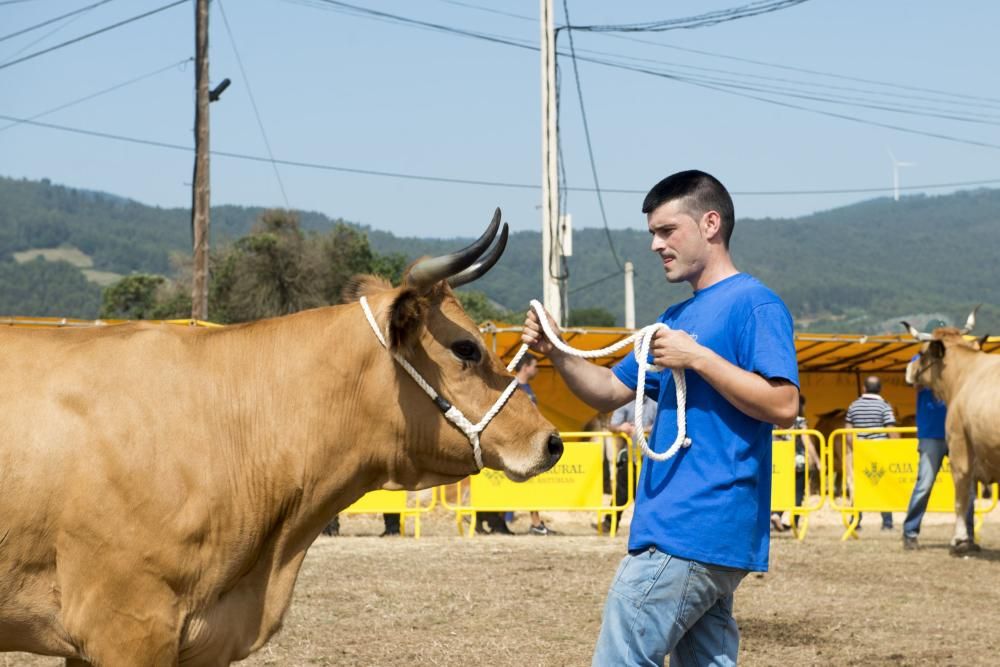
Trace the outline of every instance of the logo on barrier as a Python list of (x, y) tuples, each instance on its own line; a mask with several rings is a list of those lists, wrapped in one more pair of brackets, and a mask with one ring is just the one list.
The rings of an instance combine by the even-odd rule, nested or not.
[(502, 471), (488, 469), (484, 468), (479, 474), (494, 486), (498, 486), (503, 483), (506, 477)]
[(863, 471), (865, 476), (867, 477), (873, 486), (876, 486), (885, 474), (886, 472), (885, 468), (880, 467), (875, 461), (872, 461), (870, 466)]

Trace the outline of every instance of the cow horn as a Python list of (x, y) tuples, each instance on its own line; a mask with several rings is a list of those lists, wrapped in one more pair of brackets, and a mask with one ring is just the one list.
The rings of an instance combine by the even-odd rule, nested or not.
[(476, 262), (463, 271), (449, 278), (448, 281), (449, 285), (454, 288), (471, 282), (479, 278), (492, 268), (499, 259), (504, 251), (507, 243), (509, 230), (507, 223), (504, 223), (496, 242), (493, 247)]
[(482, 236), (465, 248), (450, 254), (425, 259), (418, 262), (411, 268), (406, 278), (406, 284), (419, 288), (428, 287), (438, 282), (463, 271), (475, 262), (491, 244), (496, 234), (500, 224), (501, 210), (497, 208), (490, 224)]
[(907, 322), (903, 321), (901, 323), (909, 332), (912, 337), (919, 341), (928, 341), (933, 339), (933, 336), (931, 334), (918, 332), (914, 327)]
[(976, 313), (981, 305), (982, 304), (978, 304), (972, 311), (968, 317), (965, 325), (962, 329), (960, 333), (964, 335), (967, 334), (974, 328), (976, 319)]

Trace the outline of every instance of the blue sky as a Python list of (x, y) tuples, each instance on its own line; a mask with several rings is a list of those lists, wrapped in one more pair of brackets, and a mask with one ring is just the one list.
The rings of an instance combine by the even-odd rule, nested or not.
[[(581, 82), (601, 186), (642, 192), (671, 172), (694, 167), (715, 173), (735, 194), (737, 217), (796, 216), (893, 193), (889, 152), (916, 165), (899, 169), (902, 186), (1000, 180), (1000, 94), (998, 86), (1000, 3), (978, 0), (949, 4), (928, 0), (812, 0), (778, 12), (693, 30), (617, 35), (574, 32), (577, 54), (680, 76), (688, 82), (580, 61)], [(315, 0), (214, 0), (210, 16), (212, 84), (228, 76), (234, 83), (211, 108), (213, 150), (267, 158), (268, 151), (251, 102), (251, 91), (273, 156), (279, 160), (364, 170), (531, 185), (540, 184), (540, 72), (538, 52), (373, 18)], [(99, 0), (0, 0), (0, 117), (28, 118), (140, 77), (146, 78), (35, 119), (53, 125), (187, 147), (193, 146), (193, 65), (180, 63), (193, 55), (193, 5), (191, 1), (20, 63), (10, 62), (167, 4), (169, 0), (114, 0), (22, 35), (8, 36)], [(469, 236), (478, 233), (498, 204), (515, 230), (540, 230), (540, 190), (420, 181), (283, 165), (262, 162), (216, 156), (212, 163), (212, 203), (291, 207), (318, 211), (402, 235)], [(165, 207), (189, 206), (193, 153), (0, 120), (0, 175), (102, 190)], [(539, 5), (535, 0), (375, 0), (367, 8), (537, 46)], [(569, 0), (573, 25), (618, 24), (685, 17), (744, 4), (750, 0), (615, 3)], [(562, 132), (567, 181), (572, 187), (593, 187), (571, 61), (562, 56)], [(644, 227), (640, 193), (605, 193), (610, 227)], [(594, 193), (572, 190), (567, 202), (577, 228), (603, 224)], [(860, 119), (862, 123), (705, 88), (706, 83), (749, 95)], [(868, 193), (766, 195), (762, 192), (883, 189)], [(802, 97), (851, 97), (849, 106)], [(902, 191), (942, 195), (956, 187)], [(556, 0), (556, 24), (565, 24), (562, 0)], [(867, 123), (906, 127), (909, 133)], [(894, 107), (888, 112), (858, 105)]]

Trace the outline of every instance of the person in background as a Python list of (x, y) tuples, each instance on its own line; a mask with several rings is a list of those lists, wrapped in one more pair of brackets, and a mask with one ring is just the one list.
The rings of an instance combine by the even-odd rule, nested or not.
[[(806, 467), (819, 471), (820, 459), (816, 444), (809, 434), (799, 434), (794, 436), (795, 442), (795, 507), (802, 507), (805, 496), (806, 476)], [(791, 523), (784, 523), (782, 517), (784, 512), (773, 512), (771, 516), (771, 525), (774, 530), (781, 532), (792, 528), (794, 524), (797, 528), (798, 516), (793, 514)], [(809, 428), (805, 415), (806, 397), (800, 393), (799, 398), (799, 412), (790, 430), (805, 430)], [(787, 440), (789, 436), (782, 436)]]
[[(518, 389), (525, 392), (537, 406), (537, 398), (530, 385), (530, 381), (536, 377), (538, 371), (537, 358), (530, 354), (525, 354), (514, 367), (514, 374), (518, 384)], [(477, 512), (476, 517), (476, 532), (514, 535), (507, 524), (504, 512)], [(537, 535), (547, 535), (553, 532), (545, 525), (537, 511), (530, 512), (531, 520), (530, 534)]]
[[(614, 455), (615, 466), (614, 487), (614, 505), (619, 506), (624, 505), (628, 498), (628, 445), (625, 440), (617, 438), (617, 449)], [(609, 430), (625, 434), (634, 441), (634, 432), (635, 410), (634, 401), (630, 401), (618, 408), (612, 413), (609, 423)], [(647, 435), (651, 432), (656, 419), (657, 402), (647, 395), (643, 404), (643, 428)], [(611, 515), (605, 515), (602, 524), (602, 531), (606, 532), (611, 530)], [(617, 510), (617, 524), (620, 529), (623, 510)], [(633, 473), (633, 492), (637, 480), (635, 467)], [(634, 467), (637, 462), (633, 461)]]
[[(903, 525), (903, 547), (906, 551), (919, 549), (918, 538), (922, 521), (933, 487), (935, 479), (941, 467), (944, 456), (948, 453), (945, 425), (947, 410), (945, 403), (937, 398), (929, 388), (917, 384), (916, 409), (916, 422), (919, 459), (917, 477)], [(966, 519), (969, 537), (973, 537), (974, 525), (974, 509), (975, 487), (969, 490), (973, 497)], [(913, 375), (920, 354), (913, 357), (907, 368), (906, 378), (907, 384), (916, 384), (916, 379)], [(932, 333), (937, 328), (947, 326), (942, 320), (931, 320), (925, 329), (925, 333)]]
[[(867, 428), (887, 428), (896, 425), (896, 420), (892, 408), (881, 395), (882, 385), (878, 376), (869, 376), (864, 383), (864, 393), (849, 406), (845, 419), (846, 428), (869, 429)], [(845, 465), (845, 471), (849, 480), (853, 478), (853, 447), (855, 439), (870, 440), (883, 440), (887, 438), (898, 438), (898, 433), (865, 433), (852, 435), (848, 439), (849, 444)], [(889, 531), (893, 529), (893, 520), (891, 512), (882, 512), (882, 531)], [(857, 528), (861, 527), (861, 513), (859, 517)]]
[[(538, 372), (537, 357), (526, 353), (518, 362), (514, 369), (515, 377), (518, 382), (518, 388), (526, 393), (537, 406), (537, 398), (529, 382), (536, 377)], [(529, 529), (530, 534), (543, 536), (554, 534), (553, 530), (547, 527), (537, 511), (530, 511), (530, 517), (531, 525)]]

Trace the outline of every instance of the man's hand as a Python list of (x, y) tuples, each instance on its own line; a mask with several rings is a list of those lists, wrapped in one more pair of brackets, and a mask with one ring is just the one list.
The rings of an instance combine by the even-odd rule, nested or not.
[[(529, 309), (526, 317), (522, 334), (522, 342), (528, 345), (530, 349), (540, 354), (547, 356), (555, 349), (553, 345), (545, 334), (534, 308)], [(558, 326), (550, 314), (543, 309), (552, 329), (561, 340), (561, 333)]]
[(634, 426), (632, 422), (621, 422), (623, 423), (611, 425), (611, 430), (623, 433), (631, 437), (634, 432)]
[(704, 355), (706, 348), (698, 344), (688, 333), (681, 330), (667, 329), (658, 329), (651, 340), (650, 351), (654, 364), (660, 368), (675, 369), (693, 368), (697, 360)]

